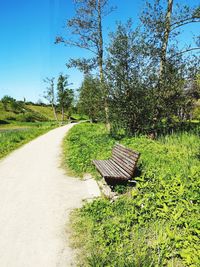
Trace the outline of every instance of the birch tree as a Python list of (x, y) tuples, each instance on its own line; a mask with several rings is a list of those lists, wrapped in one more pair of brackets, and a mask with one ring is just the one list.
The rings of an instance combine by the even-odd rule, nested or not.
[[(183, 30), (187, 24), (196, 23), (200, 23), (200, 6), (195, 7), (183, 6), (177, 3), (175, 6), (174, 0), (167, 0), (163, 1), (159, 0), (155, 0), (153, 3), (147, 2), (146, 6), (140, 19), (144, 27), (144, 31), (148, 41), (149, 54), (157, 56), (158, 60), (159, 67), (159, 71), (158, 71), (160, 79), (163, 75), (167, 62), (173, 59), (178, 56), (183, 55), (188, 52), (192, 51), (194, 52), (200, 50), (200, 46), (199, 42), (200, 36), (198, 35), (192, 37), (196, 41), (192, 45), (192, 39), (185, 42), (185, 47), (181, 49), (175, 49), (174, 42), (175, 44), (176, 39), (180, 34), (180, 30)], [(169, 47), (170, 40), (171, 42)]]
[[(66, 45), (73, 46), (88, 50), (94, 56), (89, 59), (71, 59), (68, 66), (73, 66), (77, 67), (85, 72), (85, 73), (92, 69), (97, 67), (99, 71), (99, 75), (104, 97), (104, 101), (105, 117), (107, 128), (109, 128), (109, 122), (108, 97), (108, 93), (104, 84), (104, 49), (103, 28), (102, 24), (103, 18), (113, 11), (114, 7), (109, 7), (108, 0), (74, 0), (75, 6), (75, 16), (67, 21), (67, 28), (71, 34), (69, 38), (62, 37), (60, 36), (56, 38), (56, 43), (65, 43)], [(73, 35), (74, 39), (70, 39)]]
[(196, 61), (198, 61), (197, 53), (200, 51), (200, 45), (198, 33), (190, 39), (186, 40), (184, 45), (180, 48), (179, 41), (179, 37), (183, 30), (185, 30), (185, 26), (192, 23), (200, 23), (200, 7), (181, 6), (179, 3), (174, 4), (174, 0), (156, 0), (153, 3), (148, 1), (142, 15), (140, 18), (143, 26), (143, 34), (145, 41), (143, 53), (146, 57), (146, 62), (151, 62), (154, 66), (156, 76), (155, 83), (155, 89), (156, 99), (154, 116), (157, 122), (164, 116), (170, 119), (170, 110), (174, 111), (174, 107), (177, 102), (176, 101), (182, 93), (184, 86), (184, 82), (187, 78), (188, 73), (192, 73), (187, 70), (186, 65), (190, 66), (190, 60), (191, 62), (196, 55)]
[(54, 86), (55, 88), (54, 82), (55, 78), (54, 77), (50, 78), (46, 77), (48, 78), (44, 79), (44, 82), (48, 84), (47, 88), (46, 86), (46, 91), (44, 93), (44, 98), (47, 99), (52, 108), (55, 120), (58, 121), (58, 118), (56, 110), (56, 102), (55, 91)]

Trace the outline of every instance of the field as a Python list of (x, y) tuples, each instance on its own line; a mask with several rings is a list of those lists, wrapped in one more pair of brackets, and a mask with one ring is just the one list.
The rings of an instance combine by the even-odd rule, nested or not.
[(8, 104), (6, 110), (3, 105), (0, 101), (0, 159), (15, 149), (28, 142), (38, 136), (59, 125), (53, 121), (53, 113), (50, 107), (46, 106), (45, 107), (37, 105), (31, 105), (23, 104), (20, 110), (14, 110), (12, 106)]
[(53, 122), (41, 122), (35, 123), (29, 122), (23, 123), (15, 122), (14, 120), (14, 122), (0, 126), (0, 158), (4, 157), (6, 155), (10, 152), (40, 135), (58, 126), (59, 125)]
[[(0, 100), (0, 158), (6, 155), (11, 151), (25, 143), (55, 127), (59, 126), (59, 122), (56, 122), (54, 116), (51, 106), (45, 106), (29, 104), (25, 104), (20, 102), (20, 106), (14, 108), (9, 102), (5, 108), (2, 102)], [(73, 120), (80, 120), (85, 119), (81, 115), (77, 114), (72, 114)], [(61, 115), (58, 111), (58, 119), (61, 120)]]
[[(8, 120), (14, 121), (12, 120), (21, 121), (27, 121), (30, 117), (30, 120), (43, 121), (48, 121), (55, 120), (54, 117), (52, 109), (48, 106), (44, 106), (27, 104), (23, 104), (23, 113), (17, 110), (18, 111), (13, 111), (13, 110), (9, 105), (8, 108), (5, 112), (5, 110), (1, 101), (0, 103), (0, 120)], [(58, 114), (58, 115), (60, 119), (60, 114)]]
[(81, 175), (86, 172), (91, 172), (94, 176), (99, 177), (94, 167), (91, 163), (91, 159), (105, 159), (110, 156), (113, 145), (117, 142), (121, 143), (140, 152), (141, 156), (138, 165), (138, 169), (134, 178), (138, 182), (134, 188), (117, 188), (117, 190), (126, 192), (113, 202), (104, 198), (96, 200), (75, 211), (72, 216), (73, 233), (72, 240), (73, 245), (79, 249), (78, 261), (80, 266), (111, 266), (115, 267), (132, 266), (177, 266), (200, 266), (200, 218), (199, 207), (200, 183), (199, 179), (200, 175), (200, 146), (199, 131), (184, 132), (160, 137), (158, 140), (152, 140), (144, 136), (139, 136), (117, 140), (108, 135), (103, 125), (97, 124), (81, 124), (74, 127), (64, 141), (65, 164), (77, 175)]

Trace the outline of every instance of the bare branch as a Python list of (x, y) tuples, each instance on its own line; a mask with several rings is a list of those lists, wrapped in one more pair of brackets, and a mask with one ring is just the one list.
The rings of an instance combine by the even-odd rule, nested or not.
[(168, 59), (170, 59), (176, 56), (181, 55), (188, 52), (198, 50), (200, 50), (200, 47), (196, 47), (192, 48), (189, 48), (185, 50), (181, 51), (180, 52), (173, 55)]
[(55, 43), (57, 44), (60, 43), (64, 43), (66, 45), (73, 46), (86, 49), (87, 50), (95, 54), (97, 54), (97, 52), (89, 47), (85, 45), (84, 45), (77, 41), (78, 42), (74, 41), (66, 40), (64, 38), (60, 37), (56, 37)]
[(182, 26), (192, 23), (200, 22), (200, 18), (190, 18), (176, 22), (171, 25), (171, 31), (172, 31)]

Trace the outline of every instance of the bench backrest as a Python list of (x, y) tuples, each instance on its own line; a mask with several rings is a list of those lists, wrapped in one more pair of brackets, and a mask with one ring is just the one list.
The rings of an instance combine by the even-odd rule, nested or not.
[(115, 145), (112, 151), (112, 160), (119, 166), (124, 170), (130, 175), (132, 176), (134, 172), (136, 165), (140, 155), (141, 154), (137, 152), (127, 148), (120, 144), (116, 144), (118, 145)]

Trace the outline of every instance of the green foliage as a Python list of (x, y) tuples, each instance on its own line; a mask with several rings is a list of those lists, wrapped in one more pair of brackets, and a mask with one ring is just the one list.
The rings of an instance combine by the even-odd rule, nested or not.
[(138, 130), (143, 131), (144, 128), (150, 127), (153, 123), (153, 114), (155, 102), (153, 87), (148, 85), (144, 77), (144, 63), (143, 65), (144, 58), (141, 54), (141, 48), (138, 42), (138, 31), (132, 31), (132, 22), (131, 20), (125, 25), (119, 24), (115, 33), (112, 34), (111, 42), (108, 51), (108, 55), (106, 67), (106, 75), (108, 80), (110, 100), (109, 98), (111, 127), (112, 134), (117, 134), (122, 131), (127, 134), (131, 134), (138, 131)]
[(48, 119), (45, 116), (39, 113), (34, 112), (32, 111), (33, 112), (28, 112), (24, 114), (19, 114), (16, 118), (17, 121), (26, 122), (32, 122), (41, 121), (45, 121)]
[(1, 100), (1, 101), (3, 105), (4, 111), (9, 111), (9, 110), (15, 113), (17, 113), (21, 112), (24, 107), (24, 103), (21, 101), (15, 101), (17, 100), (9, 96), (5, 95)]
[(193, 112), (193, 115), (195, 119), (200, 120), (200, 99), (197, 103), (196, 101), (196, 105), (195, 108)]
[(1, 100), (2, 103), (5, 111), (8, 111), (8, 104), (14, 101), (15, 101), (15, 99), (7, 95), (5, 95)]
[[(28, 110), (28, 112), (33, 112), (46, 118), (47, 121), (51, 121), (55, 120), (55, 117), (53, 112), (52, 107), (48, 106), (44, 107), (46, 106), (32, 105), (26, 105), (26, 107)], [(58, 113), (58, 118), (61, 119), (60, 113)]]
[(103, 110), (102, 109), (103, 105), (101, 88), (100, 85), (100, 81), (96, 78), (94, 78), (90, 75), (86, 75), (88, 76), (85, 76), (84, 80), (79, 90), (80, 95), (79, 97), (78, 108), (80, 113), (87, 115), (93, 122), (96, 118), (97, 119), (102, 117)]
[(55, 120), (59, 121), (58, 120), (58, 118), (56, 110), (56, 105), (55, 88), (54, 90), (55, 85), (54, 82), (55, 78), (54, 77), (52, 78), (48, 78), (48, 77), (43, 81), (49, 85), (47, 86), (45, 91), (44, 92), (44, 98), (48, 101), (52, 108), (54, 115)]
[[(199, 98), (199, 58), (197, 52), (199, 48), (199, 37), (195, 36), (197, 47), (193, 48), (190, 39), (186, 48), (182, 50), (177, 44), (180, 34), (186, 25), (195, 22), (200, 22), (199, 15), (199, 7), (192, 7), (185, 5), (178, 5), (169, 0), (164, 2), (160, 0), (146, 1), (140, 18), (140, 25), (135, 25), (129, 20), (125, 25), (118, 23), (116, 31), (110, 34), (110, 45), (105, 49), (103, 40), (102, 23), (104, 16), (109, 14), (114, 8), (108, 9), (109, 0), (89, 1), (75, 0), (75, 16), (67, 21), (67, 27), (72, 36), (66, 38), (58, 37), (57, 41), (89, 50), (94, 53), (94, 57), (87, 59), (71, 59), (67, 66), (79, 68), (86, 75), (99, 66), (99, 76), (101, 83), (101, 91), (94, 80), (86, 78), (82, 86), (79, 104), (79, 108), (85, 111), (92, 119), (98, 115), (99, 107), (99, 93), (103, 92), (104, 101), (100, 104), (105, 108), (105, 121), (113, 134), (126, 134), (131, 135), (136, 133), (157, 132), (164, 127), (170, 129), (172, 124), (198, 118), (197, 110), (193, 112), (196, 102)], [(98, 88), (95, 93), (94, 87)]]
[(62, 120), (64, 120), (64, 111), (66, 110), (68, 113), (69, 115), (70, 106), (71, 108), (72, 102), (74, 97), (73, 90), (68, 88), (69, 84), (68, 81), (68, 77), (67, 75), (65, 76), (61, 74), (60, 75), (58, 78), (57, 87), (57, 98), (58, 104), (61, 109), (62, 113)]
[[(140, 176), (134, 178), (137, 182), (137, 186), (129, 191), (114, 202), (104, 199), (95, 200), (76, 211), (76, 222), (73, 226), (75, 230), (74, 238), (80, 240), (75, 244), (83, 250), (80, 266), (148, 266), (190, 266), (194, 267), (199, 266), (200, 258), (200, 244), (199, 240), (200, 228), (199, 222), (200, 218), (199, 208), (200, 180), (199, 182), (200, 171), (199, 156), (200, 140), (197, 135), (190, 133), (182, 133), (162, 137), (156, 141), (143, 136), (122, 138), (119, 142), (142, 153), (138, 165), (141, 172)], [(69, 167), (79, 174), (85, 172), (95, 172), (91, 162), (92, 159), (104, 159), (110, 156), (111, 150), (116, 140), (107, 134), (105, 129), (102, 125), (80, 124), (72, 129), (64, 142), (68, 149), (67, 160)]]
[[(110, 152), (115, 141), (111, 139), (107, 134), (106, 128), (102, 125), (95, 126), (95, 124), (87, 123), (88, 124), (82, 123), (77, 127), (74, 127), (72, 131), (68, 134), (64, 141), (64, 160), (66, 165), (67, 165), (79, 175), (83, 174), (87, 172), (95, 173), (95, 169), (91, 162), (94, 159), (98, 157), (99, 151), (103, 145), (101, 144), (106, 144), (100, 156), (102, 160), (103, 159), (109, 156), (111, 152)], [(98, 126), (98, 133), (96, 130)], [(90, 140), (90, 142), (87, 141)]]
[[(166, 7), (159, 2), (161, 1), (154, 1), (156, 2), (147, 4), (141, 17), (142, 27), (133, 29), (132, 21), (130, 20), (124, 25), (119, 23), (115, 32), (111, 34), (110, 42), (108, 49), (105, 72), (109, 89), (109, 105), (111, 130), (114, 135), (122, 132), (129, 135), (137, 133), (153, 132), (158, 132), (164, 127), (170, 129), (172, 123), (176, 127), (177, 122), (182, 122), (191, 119), (195, 104), (199, 97), (198, 72), (199, 74), (199, 60), (194, 57), (186, 57), (181, 53), (173, 42), (177, 33), (170, 33), (170, 37), (167, 51), (165, 56), (163, 56), (163, 41), (165, 30), (165, 23)], [(179, 19), (185, 15), (181, 12)], [(178, 17), (174, 14), (173, 18)], [(187, 76), (191, 78), (184, 78)]]
[(23, 123), (13, 124), (9, 127), (0, 129), (0, 158), (4, 157), (6, 155), (15, 149), (26, 143), (31, 140), (40, 135), (56, 127), (57, 125), (53, 123), (27, 123)]

